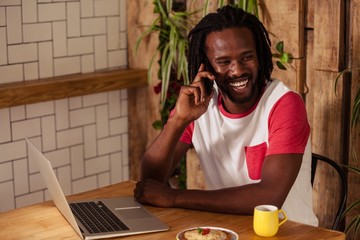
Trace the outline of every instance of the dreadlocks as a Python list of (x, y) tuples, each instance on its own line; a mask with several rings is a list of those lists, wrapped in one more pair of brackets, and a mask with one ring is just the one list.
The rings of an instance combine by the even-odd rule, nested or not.
[(246, 27), (252, 31), (256, 44), (256, 49), (259, 62), (259, 76), (260, 84), (263, 85), (266, 81), (270, 79), (270, 76), (273, 69), (272, 56), (270, 48), (271, 44), (267, 31), (263, 25), (256, 16), (246, 12), (242, 9), (232, 7), (228, 5), (217, 10), (217, 13), (211, 13), (205, 16), (191, 31), (188, 36), (189, 44), (188, 65), (189, 77), (192, 81), (197, 73), (201, 63), (204, 63), (208, 60), (205, 52), (205, 41), (208, 34), (215, 31), (221, 31), (225, 29), (236, 27)]

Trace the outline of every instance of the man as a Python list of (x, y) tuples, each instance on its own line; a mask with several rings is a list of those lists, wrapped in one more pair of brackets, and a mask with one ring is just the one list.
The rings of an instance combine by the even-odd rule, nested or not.
[[(310, 130), (303, 101), (300, 95), (290, 90), (279, 81), (269, 78), (273, 69), (270, 42), (267, 31), (256, 17), (239, 9), (227, 6), (204, 17), (189, 34), (189, 73), (192, 84), (181, 88), (175, 108), (165, 127), (144, 154), (141, 164), (141, 180), (134, 191), (135, 198), (140, 202), (163, 207), (178, 207), (237, 214), (253, 214), (254, 206), (262, 204), (271, 204), (283, 209), (287, 214), (289, 219), (307, 224), (317, 225), (318, 221), (312, 210), (312, 190), (310, 182), (311, 154), (309, 137)], [(208, 190), (185, 190), (171, 189), (166, 183), (170, 175), (186, 152), (193, 146), (198, 154), (205, 177)], [(214, 87), (207, 90), (213, 82)]]

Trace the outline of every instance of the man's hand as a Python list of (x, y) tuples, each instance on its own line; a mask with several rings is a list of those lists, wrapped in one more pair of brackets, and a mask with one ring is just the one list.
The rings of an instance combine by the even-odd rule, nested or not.
[(171, 188), (164, 183), (162, 183), (158, 181), (150, 179), (146, 179), (142, 181), (140, 181), (136, 184), (136, 188), (134, 190), (134, 196), (138, 202), (145, 204), (149, 204), (154, 205), (160, 207), (174, 207), (174, 201), (176, 196), (176, 192), (177, 190)]
[(199, 71), (191, 85), (181, 87), (175, 109), (175, 113), (174, 116), (188, 124), (189, 123), (199, 118), (202, 114), (206, 112), (208, 106), (214, 91), (208, 96), (206, 90), (203, 80), (206, 78), (213, 82), (215, 79), (214, 75), (208, 71), (204, 71), (204, 66), (205, 65), (201, 64)]

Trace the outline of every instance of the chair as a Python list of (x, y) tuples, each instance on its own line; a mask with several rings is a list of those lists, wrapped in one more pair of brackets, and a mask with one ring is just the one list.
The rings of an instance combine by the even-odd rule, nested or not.
[(345, 211), (348, 192), (347, 180), (345, 176), (345, 174), (341, 167), (334, 161), (326, 157), (319, 155), (315, 153), (312, 153), (312, 157), (311, 176), (311, 184), (313, 185), (314, 180), (318, 161), (321, 161), (326, 163), (333, 167), (339, 175), (341, 188), (339, 193), (340, 195), (340, 199), (338, 209), (331, 229), (334, 230), (340, 230), (341, 217), (344, 211)]

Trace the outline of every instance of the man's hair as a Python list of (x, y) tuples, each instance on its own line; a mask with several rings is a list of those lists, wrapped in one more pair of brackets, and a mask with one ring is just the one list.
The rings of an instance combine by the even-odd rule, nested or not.
[(270, 48), (271, 44), (267, 30), (265, 28), (261, 22), (256, 16), (246, 12), (242, 9), (233, 7), (227, 5), (218, 9), (216, 13), (211, 13), (205, 16), (190, 32), (188, 36), (189, 43), (188, 62), (189, 77), (191, 81), (195, 78), (201, 63), (206, 63), (207, 59), (205, 51), (205, 41), (208, 34), (215, 31), (221, 31), (225, 29), (237, 27), (246, 27), (252, 31), (256, 45), (257, 56), (259, 63), (259, 84), (262, 85), (269, 79), (273, 69), (272, 56)]

